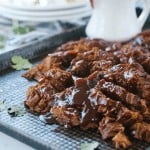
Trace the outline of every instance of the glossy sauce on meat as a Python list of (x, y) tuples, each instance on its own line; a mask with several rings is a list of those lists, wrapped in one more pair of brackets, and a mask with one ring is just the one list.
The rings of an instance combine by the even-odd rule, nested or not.
[[(97, 122), (99, 119), (96, 104), (96, 99), (89, 95), (90, 89), (90, 87), (86, 79), (78, 79), (75, 81), (75, 85), (72, 91), (66, 92), (65, 95), (56, 95), (53, 105), (53, 106), (57, 106), (58, 104), (58, 108), (60, 106), (66, 105), (74, 107), (76, 107), (80, 110), (82, 110), (80, 116), (80, 123), (83, 128), (85, 128), (87, 124), (93, 122)], [(69, 115), (69, 114), (70, 113), (66, 114)]]
[(55, 52), (44, 59), (42, 63), (31, 69), (23, 76), (29, 79), (34, 79), (38, 81), (37, 85), (30, 87), (27, 93), (27, 98), (25, 101), (25, 106), (32, 112), (40, 114), (40, 120), (49, 124), (60, 124), (66, 127), (73, 127), (78, 126), (85, 130), (86, 129), (94, 128), (98, 129), (103, 139), (107, 139), (111, 138), (114, 143), (116, 148), (127, 148), (132, 144), (128, 137), (129, 135), (135, 138), (149, 142), (150, 136), (150, 30), (142, 33), (129, 41), (122, 43), (112, 43), (99, 39), (82, 39), (78, 41), (69, 42), (57, 48)]

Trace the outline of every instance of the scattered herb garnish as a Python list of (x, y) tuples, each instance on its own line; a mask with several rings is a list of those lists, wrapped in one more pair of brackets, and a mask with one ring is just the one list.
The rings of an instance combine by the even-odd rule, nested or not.
[(10, 65), (13, 66), (11, 67), (17, 70), (29, 69), (33, 66), (32, 65), (28, 60), (23, 58), (20, 56), (13, 56), (11, 59), (11, 60), (14, 65)]
[(13, 26), (13, 32), (16, 34), (25, 34), (29, 32), (34, 30), (34, 28), (29, 26), (26, 27), (22, 26)]
[(90, 143), (82, 143), (80, 148), (82, 149), (80, 150), (96, 150), (94, 149), (98, 148), (99, 144), (98, 142), (94, 142)]
[(0, 49), (4, 48), (4, 43), (5, 39), (4, 36), (0, 36)]
[(16, 105), (14, 105), (10, 107), (7, 109), (8, 114), (12, 117), (18, 117), (23, 116), (26, 112), (24, 107)]
[(15, 105), (9, 106), (11, 107), (6, 106), (5, 101), (6, 100), (0, 100), (0, 112), (3, 111), (7, 110), (8, 114), (12, 117), (18, 117), (23, 116), (26, 112), (24, 107), (23, 106)]
[(0, 103), (0, 112), (5, 110), (6, 109), (5, 100), (1, 100)]
[(0, 41), (0, 49), (3, 49), (4, 47), (4, 43)]
[(4, 41), (5, 40), (4, 36), (0, 35), (0, 41)]

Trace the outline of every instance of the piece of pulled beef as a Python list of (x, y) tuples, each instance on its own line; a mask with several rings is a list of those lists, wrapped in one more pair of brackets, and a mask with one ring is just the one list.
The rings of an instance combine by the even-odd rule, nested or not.
[(107, 95), (111, 97), (112, 99), (123, 102), (124, 103), (127, 105), (134, 111), (134, 110), (139, 111), (141, 112), (145, 120), (150, 121), (150, 108), (147, 101), (144, 99), (142, 99), (138, 96), (134, 94), (129, 92), (124, 88), (120, 86), (113, 84), (115, 83), (105, 81), (104, 79), (103, 79), (98, 82), (97, 87), (98, 88)]
[(85, 77), (89, 75), (90, 73), (90, 65), (94, 60), (98, 59), (99, 55), (99, 54), (101, 50), (97, 48), (93, 48), (92, 50), (90, 49), (87, 51), (83, 52), (79, 52), (76, 58), (75, 58), (71, 61), (71, 65), (69, 69), (69, 71), (71, 71), (73, 75), (80, 77)]
[(48, 71), (44, 77), (40, 79), (38, 84), (35, 86), (30, 87), (27, 92), (27, 97), (25, 101), (25, 103), (26, 107), (30, 109), (32, 111), (38, 113), (44, 113), (50, 110), (47, 110), (50, 108), (49, 103), (51, 100), (51, 98), (55, 93), (63, 91), (65, 89), (73, 84), (73, 81), (71, 73), (55, 68), (57, 69), (52, 69)]
[(90, 65), (90, 73), (92, 73), (99, 70), (100, 71), (104, 71), (109, 69), (107, 68), (110, 68), (114, 65), (118, 64), (118, 57), (117, 59), (113, 53), (110, 53), (106, 51), (99, 51), (98, 58), (92, 61)]
[(98, 128), (101, 134), (103, 139), (111, 138), (115, 144), (116, 148), (128, 148), (131, 144), (131, 143), (125, 133), (131, 134), (135, 138), (149, 142), (150, 136), (149, 124), (150, 117), (149, 113), (150, 105), (150, 77), (149, 73), (150, 67), (150, 30), (138, 35), (128, 42), (120, 43), (113, 43), (98, 39), (89, 39), (85, 38), (78, 41), (69, 42), (57, 48), (53, 54), (49, 54), (47, 58), (44, 59), (42, 63), (29, 70), (24, 76), (28, 79), (34, 79), (38, 81), (38, 84), (29, 88), (27, 94), (27, 98), (24, 105), (32, 112), (40, 114), (51, 113), (50, 118), (55, 120), (58, 123), (66, 126), (67, 127), (79, 126), (83, 129)]
[(101, 120), (99, 124), (99, 128), (98, 128), (100, 133), (101, 133), (103, 139), (105, 140), (110, 138), (114, 138), (112, 137), (116, 136), (116, 134), (120, 132), (124, 132), (125, 129), (123, 125), (115, 120), (114, 118), (108, 117), (107, 116), (105, 117)]
[(65, 67), (67, 67), (71, 60), (75, 57), (77, 53), (74, 51), (68, 51), (66, 52), (59, 52), (51, 54), (50, 54), (43, 60), (41, 64), (37, 64), (36, 66), (32, 68), (24, 74), (23, 73), (23, 77), (24, 77), (30, 80), (33, 79), (37, 80), (38, 81), (43, 77), (44, 77), (46, 72), (52, 69), (58, 69), (56, 68), (63, 70), (65, 70)]
[(135, 51), (134, 51), (132, 56), (135, 61), (142, 65), (146, 72), (150, 74), (150, 53), (143, 53), (140, 48), (139, 50)]
[(50, 111), (52, 115), (54, 119), (55, 117), (55, 119), (59, 124), (64, 125), (67, 127), (78, 126), (80, 125), (80, 115), (78, 110), (74, 108), (65, 106), (53, 106), (50, 110)]
[(104, 74), (103, 77), (106, 81), (110, 81), (115, 83), (121, 86), (122, 86), (128, 90), (138, 95), (142, 98), (149, 100), (150, 96), (150, 75), (149, 75), (137, 64), (117, 64), (119, 65), (114, 65), (114, 66), (103, 73)]
[[(51, 111), (52, 116), (57, 116), (57, 120), (61, 120), (62, 117), (61, 114), (60, 109), (64, 109), (64, 107), (72, 109), (78, 110), (78, 111), (80, 115), (80, 124), (81, 128), (85, 129), (92, 128), (96, 128), (100, 119), (100, 116), (98, 112), (97, 111), (98, 108), (97, 99), (95, 99), (95, 97), (94, 93), (96, 93), (96, 91), (93, 91), (93, 93), (90, 92), (90, 88), (86, 79), (77, 79), (74, 86), (69, 88), (64, 91), (60, 93), (55, 94), (55, 95)], [(67, 123), (68, 118), (65, 116), (62, 118), (64, 119), (62, 123)], [(69, 126), (73, 125), (75, 124), (73, 124), (69, 122)], [(91, 99), (95, 100), (95, 103), (91, 101), (93, 100)], [(53, 112), (53, 107), (56, 110), (54, 111)], [(69, 111), (70, 110), (67, 110), (67, 115)], [(73, 114), (73, 112), (70, 112), (70, 114)], [(57, 107), (58, 108), (58, 112), (57, 109)], [(59, 118), (60, 116), (61, 118)], [(65, 125), (67, 124), (63, 124)]]
[(143, 47), (137, 46), (133, 46), (133, 45), (129, 43), (124, 45), (121, 48), (121, 49), (114, 51), (113, 54), (119, 61), (121, 63), (125, 63), (123, 64), (127, 63), (131, 64), (132, 63), (140, 63), (138, 64), (142, 65), (146, 72), (150, 73), (150, 55), (149, 51), (145, 50)]
[[(62, 70), (58, 68), (54, 68), (50, 70), (45, 73), (45, 77), (51, 84), (53, 88), (60, 92), (64, 90), (68, 87), (72, 86), (73, 84), (72, 74), (69, 72)], [(39, 82), (42, 82), (42, 78), (41, 81)]]
[(132, 144), (131, 142), (125, 134), (125, 133), (121, 131), (119, 132), (113, 137), (112, 141), (114, 142), (116, 149), (121, 149), (121, 148), (125, 149), (130, 147)]
[(48, 112), (50, 108), (50, 104), (53, 99), (52, 98), (53, 94), (56, 94), (54, 93), (59, 92), (55, 89), (54, 89), (50, 83), (50, 82), (47, 81), (42, 84), (37, 84), (39, 85), (29, 87), (29, 88), (26, 95), (27, 95), (27, 97), (24, 103), (25, 103), (25, 105), (31, 112), (40, 114), (40, 113), (42, 114)]
[(138, 45), (143, 47), (149, 51), (150, 51), (150, 30), (145, 30), (147, 31), (144, 31), (136, 36), (136, 37), (131, 40), (130, 43), (133, 45)]
[[(79, 111), (80, 117), (80, 124), (81, 128), (86, 129), (90, 128), (94, 128), (98, 126), (98, 123), (103, 116), (108, 115), (112, 117), (116, 118), (117, 121), (125, 125), (129, 125), (142, 120), (142, 116), (137, 112), (130, 110), (124, 106), (119, 102), (113, 100), (109, 98), (96, 88), (90, 88), (90, 84), (91, 85), (87, 79), (77, 79), (75, 82), (75, 86), (68, 88), (64, 91), (60, 93), (55, 94), (51, 110), (53, 110), (53, 106), (55, 108), (55, 112), (51, 111), (52, 116), (57, 116), (57, 120), (61, 120), (62, 116), (62, 114), (59, 110), (60, 110), (62, 106), (64, 110), (64, 107), (75, 109)], [(67, 119), (66, 117), (66, 116), (63, 117), (63, 122), (67, 123), (68, 117)], [(67, 120), (65, 122), (65, 117)], [(58, 114), (61, 113), (60, 115)], [(57, 110), (58, 107), (58, 111)]]
[(139, 123), (137, 123), (133, 124), (131, 128), (129, 129), (132, 131), (130, 131), (134, 138), (136, 138), (140, 140), (143, 140), (149, 143), (150, 143), (150, 124), (149, 123), (141, 122)]

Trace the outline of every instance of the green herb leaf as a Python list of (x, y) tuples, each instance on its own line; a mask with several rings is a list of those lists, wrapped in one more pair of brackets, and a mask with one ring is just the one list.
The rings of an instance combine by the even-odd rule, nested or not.
[(22, 61), (23, 58), (20, 56), (16, 56), (16, 55), (11, 58), (11, 59), (14, 64), (16, 64), (21, 61)]
[(17, 70), (29, 69), (33, 66), (28, 60), (23, 58), (20, 56), (13, 56), (11, 59), (11, 60), (14, 65), (12, 65), (12, 69), (13, 68)]
[(4, 42), (0, 41), (0, 49), (3, 49), (4, 47)]
[(0, 104), (0, 112), (5, 110), (6, 108), (5, 101), (4, 100), (2, 101), (1, 99)]
[(5, 44), (4, 46), (5, 37), (1, 35), (0, 36), (0, 49), (4, 48)]
[(0, 35), (0, 41), (4, 41), (5, 39), (5, 37), (4, 36)]
[(14, 26), (13, 28), (13, 32), (16, 34), (25, 34), (29, 32), (34, 30), (33, 27), (27, 26), (28, 27), (20, 26)]
[(10, 107), (7, 109), (8, 114), (12, 117), (18, 117), (23, 116), (26, 112), (24, 107), (22, 106), (14, 105)]
[(80, 150), (92, 150), (96, 149), (99, 145), (99, 143), (97, 142), (94, 142), (90, 143), (82, 143), (80, 148), (82, 149)]

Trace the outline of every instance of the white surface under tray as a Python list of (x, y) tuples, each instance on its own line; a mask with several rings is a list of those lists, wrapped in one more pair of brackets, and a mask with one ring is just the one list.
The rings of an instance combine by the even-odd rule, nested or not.
[(18, 141), (15, 139), (1, 132), (0, 133), (0, 150), (19, 150), (17, 149), (24, 150), (36, 150), (23, 143), (19, 141)]

